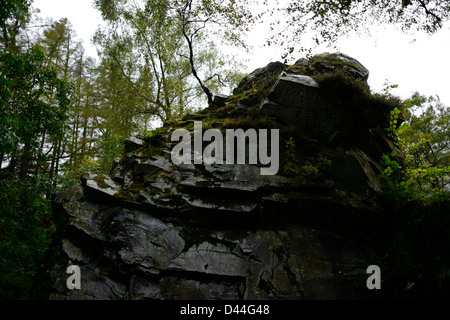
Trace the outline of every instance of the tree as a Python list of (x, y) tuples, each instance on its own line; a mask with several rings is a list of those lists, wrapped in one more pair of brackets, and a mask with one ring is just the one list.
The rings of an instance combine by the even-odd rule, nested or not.
[[(290, 0), (285, 7), (280, 7), (280, 1), (277, 1), (276, 9), (271, 11), (272, 15), (278, 12), (282, 12), (282, 18), (271, 24), (275, 33), (268, 42), (284, 46), (286, 50), (286, 57), (294, 51), (294, 47), (299, 44), (304, 44), (305, 36), (310, 37), (313, 31), (313, 39), (317, 44), (325, 42), (331, 43), (339, 37), (351, 31), (368, 31), (376, 24), (385, 23), (397, 25), (405, 31), (424, 31), (428, 33), (433, 33), (442, 28), (444, 22), (450, 18), (450, 3), (446, 0), (405, 0), (399, 1), (377, 0), (331, 0), (327, 1), (315, 0)], [(302, 49), (306, 49), (305, 45)]]
[(19, 48), (17, 44), (17, 38), (20, 33), (24, 28), (30, 17), (30, 6), (33, 0), (0, 0), (0, 42), (3, 48), (3, 49), (17, 51)]
[(165, 122), (186, 112), (187, 103), (193, 94), (194, 89), (188, 79), (189, 73), (187, 64), (175, 51), (182, 50), (181, 35), (167, 20), (161, 17), (165, 12), (159, 8), (155, 10), (148, 8), (144, 8), (133, 2), (129, 4), (125, 4), (115, 13), (121, 20), (110, 21), (110, 29), (96, 32), (95, 42), (101, 46), (104, 72), (112, 72), (118, 88), (124, 89), (120, 96), (128, 97), (132, 100), (121, 104), (122, 112), (137, 118), (147, 114), (157, 117), (160, 121)]
[[(181, 78), (183, 90), (175, 90), (179, 93), (192, 91), (191, 85), (184, 74), (186, 63), (192, 76), (206, 95), (209, 103), (212, 102), (213, 94), (207, 82), (216, 79), (221, 80), (220, 75), (216, 72), (223, 63), (215, 66), (213, 70), (202, 72), (202, 57), (208, 56), (207, 51), (214, 43), (208, 40), (216, 34), (219, 41), (228, 41), (233, 44), (246, 45), (241, 39), (252, 17), (244, 4), (248, 1), (222, 0), (153, 0), (143, 1), (139, 4), (133, 1), (131, 5), (127, 5), (124, 1), (115, 1), (97, 0), (96, 3), (104, 18), (112, 23), (119, 23), (123, 26), (128, 23), (136, 39), (141, 38), (141, 43), (138, 44), (139, 48), (146, 50), (148, 59), (143, 61), (151, 67), (149, 71), (154, 75), (160, 75), (154, 79), (157, 88), (165, 86), (163, 74), (168, 75), (176, 69), (184, 71), (176, 81), (181, 84)], [(165, 69), (169, 60), (177, 62), (177, 66), (183, 65), (183, 68), (172, 67)], [(162, 101), (151, 99), (154, 106)], [(170, 110), (167, 100), (163, 105)]]
[[(62, 78), (56, 66), (50, 62), (41, 46), (35, 44), (31, 46), (21, 46), (21, 42), (17, 41), (20, 33), (26, 34), (25, 29), (29, 16), (29, 5), (31, 1), (13, 1), (0, 1), (0, 28), (2, 32), (0, 47), (0, 276), (0, 299), (30, 299), (30, 288), (49, 242), (52, 230), (50, 201), (45, 196), (51, 189), (46, 176), (40, 175), (36, 167), (45, 162), (42, 145), (46, 134), (59, 138), (63, 136), (65, 122), (72, 95), (72, 85)], [(1, 168), (5, 159), (9, 165), (5, 168)]]
[(1, 70), (0, 81), (1, 101), (0, 150), (1, 155), (9, 154), (11, 159), (10, 164), (10, 171), (16, 170), (15, 162), (19, 164), (19, 175), (22, 180), (26, 178), (31, 161), (38, 158), (38, 142), (40, 135), (44, 132), (56, 135), (62, 135), (62, 129), (70, 99), (72, 88), (67, 82), (58, 78), (58, 70), (52, 66), (45, 67), (45, 54), (39, 47), (34, 47), (24, 54), (17, 54), (10, 52), (3, 52), (0, 56), (0, 66)]
[(416, 177), (422, 188), (428, 188), (429, 190), (442, 191), (450, 182), (450, 107), (444, 106), (438, 97), (426, 97), (416, 92), (408, 99), (404, 103), (406, 108), (405, 115), (406, 121), (399, 129), (398, 133), (400, 143), (407, 157), (411, 175)]
[[(72, 115), (78, 111), (81, 98), (80, 86), (80, 82), (82, 78), (82, 74), (75, 75), (75, 68), (77, 68), (79, 63), (83, 61), (84, 51), (80, 42), (76, 40), (76, 35), (67, 19), (61, 19), (43, 30), (43, 35), (37, 41), (44, 51), (47, 57), (46, 64), (55, 66), (60, 72), (60, 78), (65, 81), (69, 81), (76, 84), (75, 94), (68, 109), (70, 117), (63, 124), (65, 133), (62, 135), (55, 135), (43, 131), (41, 143), (41, 152), (45, 154), (48, 161), (40, 165), (43, 170), (56, 187), (60, 164), (60, 160), (64, 155), (67, 144), (71, 139), (66, 139), (70, 136), (77, 135), (77, 132), (71, 131), (71, 124), (76, 122)], [(69, 161), (72, 163), (73, 158), (76, 158), (76, 151), (69, 148)]]
[(211, 104), (213, 100), (213, 94), (197, 72), (197, 65), (196, 60), (197, 56), (195, 51), (196, 43), (199, 39), (201, 32), (207, 28), (208, 24), (212, 24), (218, 29), (225, 28), (221, 36), (225, 40), (231, 41), (233, 44), (245, 47), (245, 43), (242, 40), (242, 34), (252, 17), (251, 12), (234, 0), (224, 1), (205, 1), (185, 0), (183, 1), (174, 1), (166, 7), (173, 11), (173, 16), (176, 20), (179, 27), (188, 46), (188, 55), (186, 57), (189, 61), (192, 74), (195, 78), (206, 95), (208, 100), (208, 104)]

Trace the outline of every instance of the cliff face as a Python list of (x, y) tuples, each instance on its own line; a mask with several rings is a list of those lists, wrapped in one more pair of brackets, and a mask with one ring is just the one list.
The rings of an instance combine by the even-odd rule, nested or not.
[[(385, 134), (395, 102), (372, 94), (367, 84), (369, 73), (358, 61), (342, 54), (322, 54), (308, 60), (302, 59), (293, 65), (274, 63), (255, 71), (245, 78), (230, 97), (217, 96), (210, 107), (180, 120), (167, 123), (150, 137), (134, 137), (126, 140), (126, 151), (121, 159), (117, 159), (109, 176), (84, 175), (81, 185), (62, 192), (55, 200), (55, 211), (58, 221), (50, 275), (52, 286), (51, 299), (355, 299), (375, 295), (366, 286), (368, 266), (383, 263), (381, 245), (385, 239), (386, 211), (380, 200), (381, 186), (378, 177), (383, 169), (379, 163), (381, 156), (398, 150)], [(208, 129), (219, 129), (226, 145), (226, 130), (254, 129), (260, 139), (266, 128), (270, 134), (267, 145), (274, 164), (278, 154), (277, 174), (261, 174), (268, 165), (261, 157), (262, 149), (251, 149), (251, 142), (242, 145), (261, 156), (253, 163), (252, 152), (246, 154), (244, 164), (205, 163), (193, 155), (191, 162), (174, 164), (173, 151), (181, 140), (171, 141), (173, 131), (186, 129), (193, 141)], [(66, 267), (77, 264), (81, 271), (81, 290), (66, 289)], [(279, 130), (279, 145), (272, 144), (276, 137), (271, 129)], [(202, 152), (210, 142), (203, 142)]]

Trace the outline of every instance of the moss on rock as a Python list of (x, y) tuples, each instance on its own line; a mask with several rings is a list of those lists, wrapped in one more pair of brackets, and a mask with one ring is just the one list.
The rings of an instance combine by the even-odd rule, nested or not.
[(98, 187), (99, 187), (103, 189), (111, 188), (111, 186), (105, 182), (106, 178), (106, 177), (102, 175), (98, 175), (93, 178), (93, 180), (97, 183)]

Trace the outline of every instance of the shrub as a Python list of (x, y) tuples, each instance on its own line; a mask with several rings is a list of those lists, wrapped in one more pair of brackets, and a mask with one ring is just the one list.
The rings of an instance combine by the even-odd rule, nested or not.
[(50, 186), (47, 182), (39, 177), (31, 177), (24, 181), (19, 181), (15, 177), (2, 175), (0, 186), (0, 299), (12, 299), (17, 300), (34, 298), (31, 295), (31, 289), (45, 252), (50, 242), (50, 237), (54, 230), (52, 219), (50, 202), (44, 196)]

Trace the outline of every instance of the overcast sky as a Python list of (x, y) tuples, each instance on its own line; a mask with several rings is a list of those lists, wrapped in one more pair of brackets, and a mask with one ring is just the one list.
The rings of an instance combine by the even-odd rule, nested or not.
[[(409, 97), (414, 90), (426, 95), (438, 95), (446, 105), (450, 105), (450, 58), (450, 24), (446, 24), (443, 29), (431, 37), (423, 34), (416, 35), (417, 41), (411, 42), (413, 37), (405, 35), (391, 27), (384, 29), (374, 30), (372, 36), (342, 38), (337, 45), (340, 51), (360, 61), (370, 72), (369, 83), (373, 91), (380, 91), (387, 78), (392, 84), (398, 84), (399, 88), (392, 92), (403, 98)], [(92, 5), (93, 0), (34, 0), (34, 7), (40, 8), (42, 17), (48, 17), (56, 20), (65, 17), (71, 22), (78, 36), (83, 40), (87, 55), (96, 56), (96, 50), (90, 43), (91, 38), (98, 26), (102, 21), (100, 14)], [(256, 48), (248, 64), (249, 72), (256, 68), (261, 67), (272, 61), (281, 60), (280, 51), (273, 48)], [(314, 52), (335, 51), (323, 47)], [(259, 39), (255, 42), (264, 42)]]

